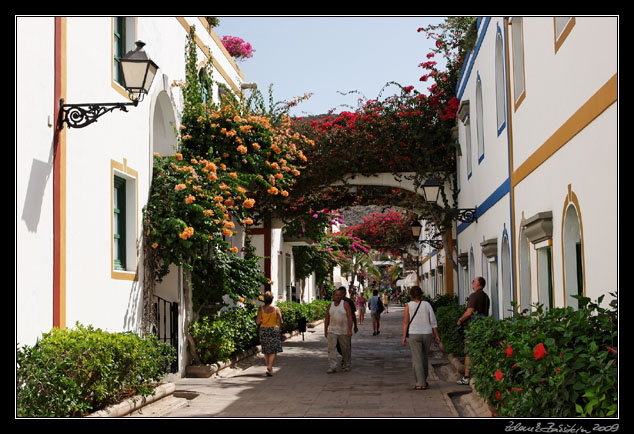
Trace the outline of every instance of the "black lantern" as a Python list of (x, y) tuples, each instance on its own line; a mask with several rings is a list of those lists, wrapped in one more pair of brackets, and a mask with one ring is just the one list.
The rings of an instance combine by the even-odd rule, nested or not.
[(437, 203), (441, 185), (437, 180), (433, 178), (428, 178), (422, 186), (424, 195), (426, 201), (432, 203)]
[(415, 219), (411, 225), (410, 227), (412, 234), (415, 239), (418, 239), (420, 235), (422, 227), (421, 223), (416, 219)]
[(128, 92), (132, 101), (127, 103), (96, 103), (74, 104), (64, 104), (64, 100), (60, 99), (60, 109), (59, 128), (63, 128), (64, 122), (70, 128), (82, 128), (95, 122), (103, 115), (116, 109), (127, 112), (127, 106), (137, 106), (145, 94), (148, 94), (154, 78), (159, 67), (147, 55), (143, 48), (145, 43), (137, 40), (135, 49), (129, 52), (120, 60), (123, 76), (124, 86)]

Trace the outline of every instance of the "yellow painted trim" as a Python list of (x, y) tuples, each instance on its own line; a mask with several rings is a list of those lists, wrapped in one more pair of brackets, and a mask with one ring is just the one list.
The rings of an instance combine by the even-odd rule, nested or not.
[(556, 23), (556, 17), (553, 17), (554, 39), (554, 50), (556, 54), (561, 47), (575, 25), (576, 23), (576, 18), (571, 16), (571, 18), (564, 28), (559, 38), (557, 38)]
[(618, 100), (618, 80), (617, 73), (605, 84), (584, 104), (535, 152), (519, 167), (511, 175), (511, 183), (512, 187), (516, 186), (542, 164), (546, 161), (588, 125), (610, 106)]
[[(111, 278), (117, 280), (123, 280), (138, 281), (139, 249), (139, 226), (138, 221), (139, 217), (138, 208), (138, 183), (139, 179), (137, 171), (127, 166), (127, 159), (124, 158), (122, 164), (111, 159), (110, 170), (110, 176), (111, 198), (110, 204), (111, 226), (110, 231), (111, 259), (110, 263), (111, 273)], [(135, 211), (136, 243), (136, 262), (135, 271), (130, 271), (114, 270), (114, 246), (112, 241), (113, 237), (114, 223), (114, 213), (112, 208), (114, 201), (114, 182), (113, 184), (115, 170), (125, 174), (135, 179), (135, 195), (136, 207)]]
[(586, 296), (585, 256), (584, 245), (583, 227), (582, 218), (578, 199), (576, 195), (572, 190), (571, 184), (569, 184), (568, 189), (564, 203), (562, 215), (561, 232), (562, 275), (564, 307), (566, 307), (566, 289), (565, 268), (565, 264), (564, 233), (565, 218), (569, 206), (574, 206), (578, 217), (580, 230), (581, 244), (582, 273), (583, 285), (583, 295)]
[[(240, 89), (234, 84), (232, 80), (227, 73), (219, 64), (211, 54), (208, 48), (199, 37), (200, 36), (196, 35), (195, 40), (196, 43), (206, 57), (212, 61), (212, 64), (218, 73), (223, 76), (229, 85), (234, 91), (238, 96), (241, 92)], [(184, 17), (176, 17), (176, 18), (186, 31), (189, 34), (191, 27)], [(239, 69), (238, 71), (241, 75)]]
[[(60, 329), (65, 329), (67, 320), (67, 242), (67, 233), (66, 229), (67, 221), (67, 169), (66, 165), (67, 153), (67, 145), (66, 134), (67, 128), (63, 128), (59, 133), (60, 182), (59, 193), (59, 205), (60, 231), (59, 238), (60, 242), (59, 273), (59, 315)], [(61, 17), (61, 58), (60, 65), (61, 69), (60, 74), (61, 96), (65, 101), (67, 97), (67, 17)]]
[(199, 17), (199, 19), (209, 34), (217, 45), (225, 55), (226, 57), (238, 73), (244, 82), (244, 75), (235, 61), (226, 49), (222, 43), (220, 39), (213, 29), (203, 17)]

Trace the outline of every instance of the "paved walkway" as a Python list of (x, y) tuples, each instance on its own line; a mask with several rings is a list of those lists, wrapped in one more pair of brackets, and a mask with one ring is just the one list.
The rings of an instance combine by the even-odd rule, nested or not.
[(360, 418), (383, 417), (425, 417), (448, 418), (474, 415), (465, 413), (459, 398), (452, 400), (451, 396), (471, 392), (471, 387), (456, 385), (458, 374), (441, 352), (435, 348), (430, 368), (429, 390), (413, 390), (414, 383), (409, 348), (401, 346), (403, 307), (390, 305), (388, 314), (382, 314), (380, 335), (373, 337), (371, 320), (368, 316), (352, 339), (352, 370), (327, 375), (327, 344), (323, 332), (323, 322), (303, 335), (294, 336), (283, 343), (283, 351), (276, 359), (273, 377), (266, 377), (264, 360), (261, 354), (235, 368), (228, 368), (209, 378), (183, 378), (175, 381), (177, 393), (199, 395), (189, 401), (187, 406), (168, 412), (164, 417), (190, 418), (195, 417), (277, 417), (284, 418), (307, 417), (356, 417)]

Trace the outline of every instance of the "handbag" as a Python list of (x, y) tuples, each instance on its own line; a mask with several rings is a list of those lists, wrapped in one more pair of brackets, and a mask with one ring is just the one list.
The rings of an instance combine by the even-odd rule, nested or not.
[(416, 310), (415, 311), (414, 315), (412, 316), (408, 324), (406, 333), (406, 337), (409, 337), (409, 328), (411, 324), (411, 323), (416, 315), (417, 312), (422, 302), (421, 300), (418, 305)]

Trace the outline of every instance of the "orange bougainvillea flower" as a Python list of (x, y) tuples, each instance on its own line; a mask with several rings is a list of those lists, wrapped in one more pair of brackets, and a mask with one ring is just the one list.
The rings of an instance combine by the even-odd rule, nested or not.
[(192, 203), (196, 200), (194, 196), (190, 195), (185, 199), (185, 200), (187, 204), (191, 204)]
[(542, 343), (539, 343), (536, 347), (534, 351), (534, 356), (536, 361), (537, 360), (541, 358), (545, 355), (546, 355), (546, 351)]
[(236, 148), (237, 152), (238, 150), (242, 155), (246, 154), (248, 150), (247, 149), (244, 145), (241, 145)]
[(222, 234), (226, 236), (233, 236), (233, 231), (227, 228), (223, 228), (222, 230)]
[(251, 208), (254, 206), (255, 202), (255, 200), (250, 198), (244, 201), (243, 204), (245, 208)]
[(251, 225), (253, 224), (253, 220), (251, 218), (247, 218), (245, 219), (240, 222), (244, 225)]
[(206, 216), (212, 216), (214, 215), (214, 211), (212, 210), (207, 209), (205, 210), (204, 210), (203, 214)]
[(184, 184), (177, 184), (174, 188), (175, 191), (180, 191), (185, 189), (186, 187), (186, 185)]
[(256, 150), (259, 150), (261, 148), (259, 144), (257, 142), (253, 142), (255, 143), (252, 143), (252, 147)]
[(279, 191), (276, 187), (272, 187), (268, 189), (267, 192), (272, 195), (276, 195), (280, 192)]
[(239, 250), (237, 246), (235, 246), (231, 248), (230, 251), (234, 253), (238, 253), (238, 249)]
[(193, 227), (187, 227), (179, 236), (181, 239), (186, 240), (193, 235), (194, 231)]

